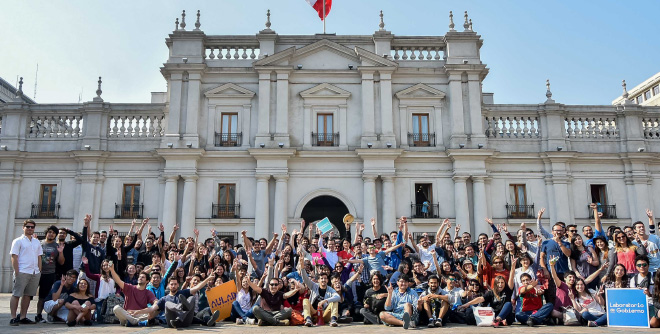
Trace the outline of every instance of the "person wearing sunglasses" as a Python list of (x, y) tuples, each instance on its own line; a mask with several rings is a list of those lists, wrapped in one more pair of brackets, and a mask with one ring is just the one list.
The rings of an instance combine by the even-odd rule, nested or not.
[[(459, 277), (454, 273), (449, 273), (445, 278), (446, 287), (442, 290), (442, 294), (439, 298), (442, 302), (442, 306), (439, 313), (438, 318), (442, 322), (446, 323), (447, 322), (465, 324), (467, 319), (467, 314), (464, 308), (459, 308), (463, 303), (463, 298), (467, 297), (467, 292), (460, 287)], [(439, 327), (440, 324), (434, 324)]]
[(650, 270), (649, 258), (644, 256), (639, 256), (635, 258), (636, 268), (638, 272), (631, 278), (629, 283), (631, 288), (638, 288), (643, 290), (647, 298), (649, 305), (653, 305), (653, 299), (652, 299), (654, 288), (653, 279)]
[[(11, 247), (11, 262), (13, 270), (13, 281), (12, 296), (10, 302), (10, 309), (11, 315), (10, 326), (17, 326), (20, 324), (33, 324), (34, 322), (26, 317), (31, 298), (36, 295), (40, 279), (42, 266), (41, 256), (43, 255), (43, 249), (41, 244), (38, 239), (34, 235), (36, 224), (33, 220), (25, 220), (23, 224), (23, 235), (13, 240)], [(21, 310), (19, 318), (16, 314), (18, 307), (19, 299), (21, 297)]]
[(660, 237), (654, 234), (655, 232), (655, 223), (653, 213), (649, 208), (646, 212), (648, 218), (649, 226), (650, 235), (646, 233), (646, 227), (643, 222), (639, 221), (635, 222), (633, 225), (636, 235), (635, 241), (633, 243), (638, 246), (642, 246), (646, 249), (649, 262), (649, 271), (652, 273), (656, 272), (660, 266)]

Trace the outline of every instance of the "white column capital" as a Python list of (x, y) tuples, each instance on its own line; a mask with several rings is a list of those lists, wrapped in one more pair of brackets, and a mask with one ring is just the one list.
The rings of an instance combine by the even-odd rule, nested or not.
[(384, 183), (385, 182), (393, 182), (394, 180), (394, 176), (390, 175), (385, 175), (387, 176), (381, 176), (381, 177)]
[(275, 178), (276, 182), (286, 182), (288, 181), (289, 177), (288, 175), (274, 175), (273, 177)]
[(259, 174), (255, 175), (255, 177), (257, 180), (257, 182), (265, 182), (269, 181), (269, 180), (271, 176), (270, 174)]
[(362, 178), (365, 183), (368, 182), (375, 182), (375, 179), (378, 177), (374, 175), (363, 175)]
[(184, 175), (186, 176), (182, 176), (182, 177), (185, 181), (186, 182), (193, 182), (198, 180), (200, 178), (196, 175)]
[(164, 177), (166, 182), (178, 181), (179, 177), (179, 175), (166, 175), (162, 176)]
[(465, 183), (469, 177), (470, 176), (464, 176), (456, 175), (452, 177), (452, 178), (455, 183)]
[(472, 178), (473, 182), (478, 183), (484, 183), (486, 181), (487, 177), (485, 176), (472, 176)]

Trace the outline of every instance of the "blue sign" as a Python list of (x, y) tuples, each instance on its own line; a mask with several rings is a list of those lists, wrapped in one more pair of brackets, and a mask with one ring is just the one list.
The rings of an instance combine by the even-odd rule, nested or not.
[(333, 226), (327, 217), (326, 217), (320, 221), (316, 224), (317, 228), (318, 228), (321, 230), (322, 234), (324, 234), (332, 230), (333, 228)]
[(605, 289), (608, 327), (628, 327), (649, 328), (649, 320), (648, 301), (646, 296), (641, 289), (633, 288), (627, 289)]

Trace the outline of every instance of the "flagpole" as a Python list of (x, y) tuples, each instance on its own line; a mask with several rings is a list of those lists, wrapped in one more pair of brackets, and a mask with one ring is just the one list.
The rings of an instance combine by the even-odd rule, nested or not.
[(326, 34), (326, 25), (325, 20), (326, 16), (325, 3), (326, 0), (323, 0), (323, 20), (322, 18), (323, 24), (323, 34)]

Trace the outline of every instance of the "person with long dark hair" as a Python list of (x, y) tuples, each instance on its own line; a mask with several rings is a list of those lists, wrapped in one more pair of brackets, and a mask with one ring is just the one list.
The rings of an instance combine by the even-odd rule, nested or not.
[(618, 231), (613, 233), (614, 245), (614, 250), (610, 252), (608, 257), (610, 268), (608, 272), (608, 276), (617, 264), (622, 264), (625, 268), (626, 272), (631, 275), (637, 272), (635, 265), (635, 258), (638, 256), (646, 256), (646, 249), (643, 247), (639, 247), (635, 246), (625, 233), (620, 231)]
[(77, 289), (69, 295), (65, 302), (65, 306), (69, 311), (67, 319), (67, 325), (71, 327), (77, 324), (83, 324), (87, 326), (92, 326), (91, 318), (92, 316), (92, 311), (96, 309), (96, 306), (94, 302), (94, 298), (90, 290), (89, 282), (85, 278), (78, 280)]
[(587, 284), (582, 278), (577, 278), (575, 285), (576, 294), (571, 290), (569, 290), (569, 296), (572, 302), (573, 308), (580, 313), (582, 318), (587, 321), (587, 325), (590, 327), (602, 326), (607, 324), (607, 315), (603, 307), (605, 307), (605, 301), (600, 291), (597, 294), (593, 289), (588, 289)]

